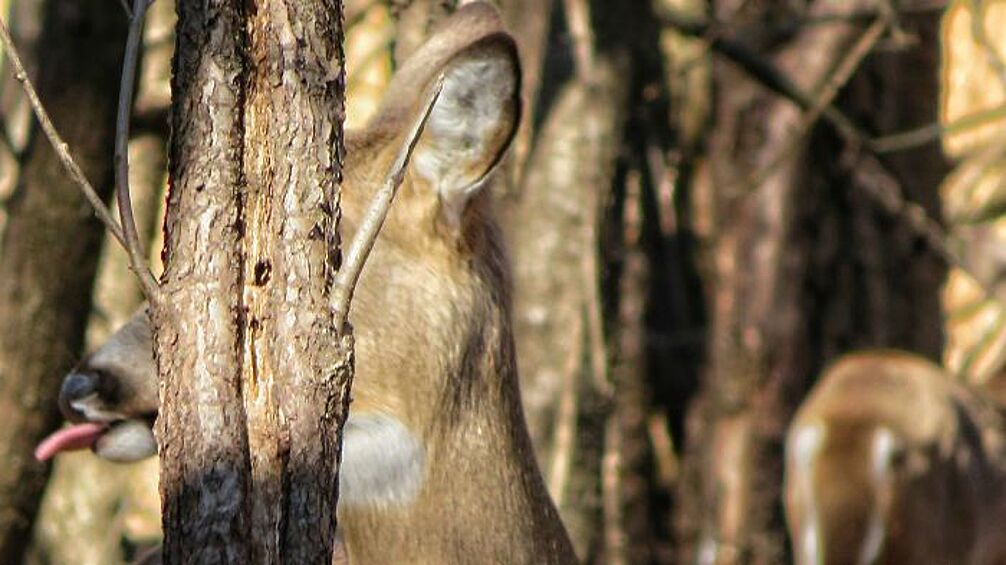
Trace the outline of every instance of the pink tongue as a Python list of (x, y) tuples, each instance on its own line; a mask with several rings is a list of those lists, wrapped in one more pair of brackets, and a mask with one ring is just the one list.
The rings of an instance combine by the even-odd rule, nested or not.
[(58, 430), (43, 440), (37, 447), (34, 453), (36, 459), (40, 461), (48, 460), (60, 452), (87, 448), (93, 445), (105, 430), (107, 426), (97, 423), (83, 423), (74, 425)]

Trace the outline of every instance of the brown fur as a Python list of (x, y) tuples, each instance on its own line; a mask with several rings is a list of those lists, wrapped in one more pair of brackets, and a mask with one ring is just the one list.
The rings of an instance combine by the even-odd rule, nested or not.
[[(476, 2), (465, 6), (447, 20), (395, 75), (381, 109), (367, 129), (347, 134), (347, 157), (342, 194), (344, 241), (350, 240), (377, 187), (385, 178), (436, 77), (467, 65), (483, 75), (465, 79), (449, 100), (447, 85), (436, 106), (482, 116), (482, 128), (425, 128), (397, 198), (362, 274), (349, 314), (356, 334), (356, 375), (352, 392), (351, 416), (378, 414), (398, 420), (423, 447), (423, 478), (416, 497), (405, 502), (340, 505), (340, 523), (349, 560), (354, 564), (574, 563), (576, 557), (537, 467), (521, 407), (511, 324), (509, 266), (494, 217), (490, 192), (481, 186), (510, 144), (520, 116), (520, 71), (513, 39), (504, 32), (498, 13), (488, 3)], [(102, 379), (141, 380), (144, 386), (119, 386), (119, 390), (142, 391), (140, 404), (156, 409), (149, 349), (135, 348), (147, 370), (101, 370)], [(113, 399), (125, 418), (145, 415), (130, 399)], [(424, 170), (422, 156), (447, 156), (439, 165)], [(478, 98), (487, 96), (493, 101), (478, 112)], [(107, 400), (99, 395), (88, 402), (99, 404)]]
[[(872, 553), (876, 559), (870, 563), (934, 565), (1006, 563), (1006, 538), (1001, 533), (1006, 520), (1006, 453), (1003, 442), (1004, 418), (983, 393), (957, 384), (944, 370), (919, 356), (893, 351), (874, 351), (845, 356), (829, 368), (799, 410), (788, 433), (785, 487), (787, 518), (797, 564), (835, 565), (864, 563), (864, 557)], [(884, 535), (874, 540), (876, 551), (868, 551), (871, 520), (878, 520)], [(815, 559), (800, 549), (815, 530), (818, 550)], [(815, 449), (801, 451), (800, 441), (822, 431)], [(878, 432), (892, 439), (889, 450), (877, 449)]]
[[(340, 511), (352, 563), (564, 563), (574, 561), (569, 542), (537, 470), (520, 403), (510, 317), (510, 280), (500, 232), (494, 222), (488, 190), (479, 192), (465, 209), (460, 226), (445, 225), (432, 189), (410, 171), (363, 275), (351, 314), (358, 328), (358, 373), (352, 410), (393, 413), (423, 438), (427, 459), (426, 478), (418, 500), (405, 508), (357, 508)], [(512, 51), (512, 40), (504, 35), (496, 12), (483, 5), (473, 5), (466, 14), (454, 15), (415, 56), (391, 83), (385, 105), (371, 126), (348, 140), (349, 162), (344, 204), (348, 221), (358, 216), (370, 195), (359, 186), (372, 186), (387, 171), (424, 90), (448, 60), (465, 50)], [(500, 128), (489, 143), (504, 149), (515, 130), (518, 107), (515, 103), (506, 128)], [(493, 152), (483, 162), (467, 164), (474, 179), (493, 167), (501, 154)]]

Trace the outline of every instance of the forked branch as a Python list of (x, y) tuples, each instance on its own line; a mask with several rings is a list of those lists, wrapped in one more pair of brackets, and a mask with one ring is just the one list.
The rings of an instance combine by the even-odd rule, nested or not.
[(384, 181), (375, 194), (346, 253), (345, 259), (333, 282), (330, 301), (335, 327), (341, 330), (347, 320), (349, 305), (364, 264), (373, 246), (390, 209), (391, 204), (404, 178), (406, 168), (434, 106), (443, 88), (444, 78), (442, 74), (435, 82), (428, 96), (422, 111), (410, 128), (400, 149)]
[(115, 167), (117, 199), (122, 226), (117, 223), (110, 212), (70, 153), (68, 146), (56, 130), (28, 76), (5, 22), (0, 19), (0, 40), (13, 65), (16, 79), (21, 85), (45, 134), (70, 177), (80, 188), (99, 219), (128, 253), (132, 269), (135, 273), (147, 298), (154, 301), (158, 295), (157, 283), (145, 262), (132, 210), (128, 180), (128, 154), (129, 122), (144, 16), (150, 0), (135, 0), (124, 58), (117, 118), (115, 145)]

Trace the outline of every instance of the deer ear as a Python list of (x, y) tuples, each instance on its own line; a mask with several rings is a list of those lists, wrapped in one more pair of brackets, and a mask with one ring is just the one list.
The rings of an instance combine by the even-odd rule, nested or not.
[(520, 72), (516, 49), (512, 38), (502, 32), (485, 37), (461, 50), (445, 62), (439, 73), (444, 77), (443, 88), (432, 110), (412, 157), (411, 166), (413, 178), (429, 186), (438, 195), (445, 218), (450, 222), (458, 221), (469, 199), (485, 184), (485, 180), (510, 145), (520, 118)]

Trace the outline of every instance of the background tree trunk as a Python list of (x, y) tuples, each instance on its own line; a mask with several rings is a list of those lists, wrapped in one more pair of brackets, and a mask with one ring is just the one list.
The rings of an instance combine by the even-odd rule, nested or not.
[[(69, 180), (44, 135), (35, 135), (25, 151), (15, 192), (7, 204), (8, 217), (0, 250), (0, 316), (6, 328), (0, 334), (0, 455), (5, 467), (0, 476), (0, 563), (18, 563), (28, 542), (49, 468), (32, 458), (33, 446), (60, 423), (56, 399), (62, 377), (80, 354), (88, 315), (102, 229), (77, 187)], [(37, 86), (42, 100), (93, 185), (107, 194), (110, 188), (115, 104), (127, 23), (124, 17), (109, 17), (109, 4), (101, 0), (51, 0), (43, 5), (36, 59), (44, 61), (39, 67)]]
[[(931, 124), (937, 110), (937, 4), (907, 4), (870, 39), (863, 34), (887, 9), (885, 3), (665, 0), (498, 0), (523, 57), (525, 116), (507, 163), (499, 207), (514, 260), (516, 337), (526, 412), (541, 466), (585, 563), (779, 563), (788, 560), (779, 499), (783, 434), (793, 411), (823, 364), (856, 346), (898, 346), (937, 358), (944, 339), (936, 292), (945, 270), (900, 205), (939, 218), (936, 187), (946, 168), (933, 138), (880, 154), (867, 139)], [(189, 372), (201, 358), (215, 367), (164, 387), (173, 433), (184, 435), (186, 464), (180, 463), (177, 434), (165, 496), (170, 550), (190, 543), (205, 551), (196, 558), (252, 562), (291, 543), (322, 557), (332, 509), (316, 496), (300, 516), (315, 516), (303, 542), (282, 537), (290, 528), (278, 477), (299, 467), (294, 454), (304, 446), (303, 467), (334, 460), (325, 447), (300, 441), (307, 435), (335, 436), (331, 430), (284, 428), (278, 414), (302, 410), (279, 375), (316, 376), (340, 364), (336, 357), (297, 364), (279, 352), (316, 343), (337, 341), (325, 318), (323, 281), (301, 281), (311, 312), (288, 310), (281, 286), (299, 264), (325, 270), (324, 241), (287, 231), (278, 240), (253, 234), (281, 232), (272, 219), (294, 162), (290, 154), (339, 162), (319, 129), (283, 124), (332, 124), (340, 107), (330, 99), (336, 68), (295, 51), (302, 45), (333, 54), (333, 34), (315, 42), (315, 26), (290, 25), (301, 41), (288, 51), (278, 48), (275, 1), (255, 5), (183, 5), (179, 39), (173, 181), (166, 305), (154, 312), (177, 326), (159, 337)], [(370, 106), (392, 67), (392, 50), (401, 62), (461, 0), (353, 0), (346, 17), (369, 26), (357, 70), (375, 61)], [(971, 359), (972, 340), (991, 348), (973, 369), (996, 369), (1006, 339), (984, 340), (1002, 319), (967, 305), (961, 304), (959, 316), (985, 324), (954, 353), (957, 363)], [(331, 186), (320, 180), (296, 208), (279, 211), (311, 228), (334, 220), (318, 210)], [(177, 529), (199, 499), (229, 521), (223, 529)], [(339, 9), (331, 2), (323, 8), (290, 4), (297, 23)], [(964, 241), (990, 246), (986, 225), (968, 225)], [(221, 339), (195, 352), (195, 327)], [(277, 328), (294, 320), (308, 333), (281, 337)], [(210, 425), (231, 435), (211, 441), (194, 430)], [(292, 86), (284, 73), (305, 67), (307, 83)], [(253, 382), (247, 374), (253, 361), (269, 370)], [(302, 483), (315, 494), (334, 487), (326, 481)], [(831, 101), (821, 117), (808, 110), (816, 99)], [(200, 67), (196, 53), (214, 58), (214, 65)], [(315, 400), (338, 395), (338, 386), (319, 393)], [(836, 111), (848, 124), (835, 129)], [(846, 62), (850, 76), (834, 74)], [(196, 392), (203, 400), (179, 401)]]
[[(103, 460), (86, 451), (63, 454), (55, 460), (52, 476), (43, 501), (27, 563), (45, 564), (114, 565), (130, 562), (136, 554), (134, 550), (160, 544), (160, 511), (157, 481), (157, 463), (154, 459), (124, 466)], [(161, 231), (166, 170), (167, 118), (170, 102), (169, 80), (174, 40), (175, 8), (172, 0), (157, 0), (148, 11), (129, 151), (133, 209), (142, 241), (147, 242), (155, 273), (160, 273)], [(139, 306), (143, 298), (137, 282), (129, 268), (126, 252), (114, 238), (105, 238), (100, 256), (93, 298), (94, 302), (86, 333), (86, 350), (93, 351), (126, 322)]]

